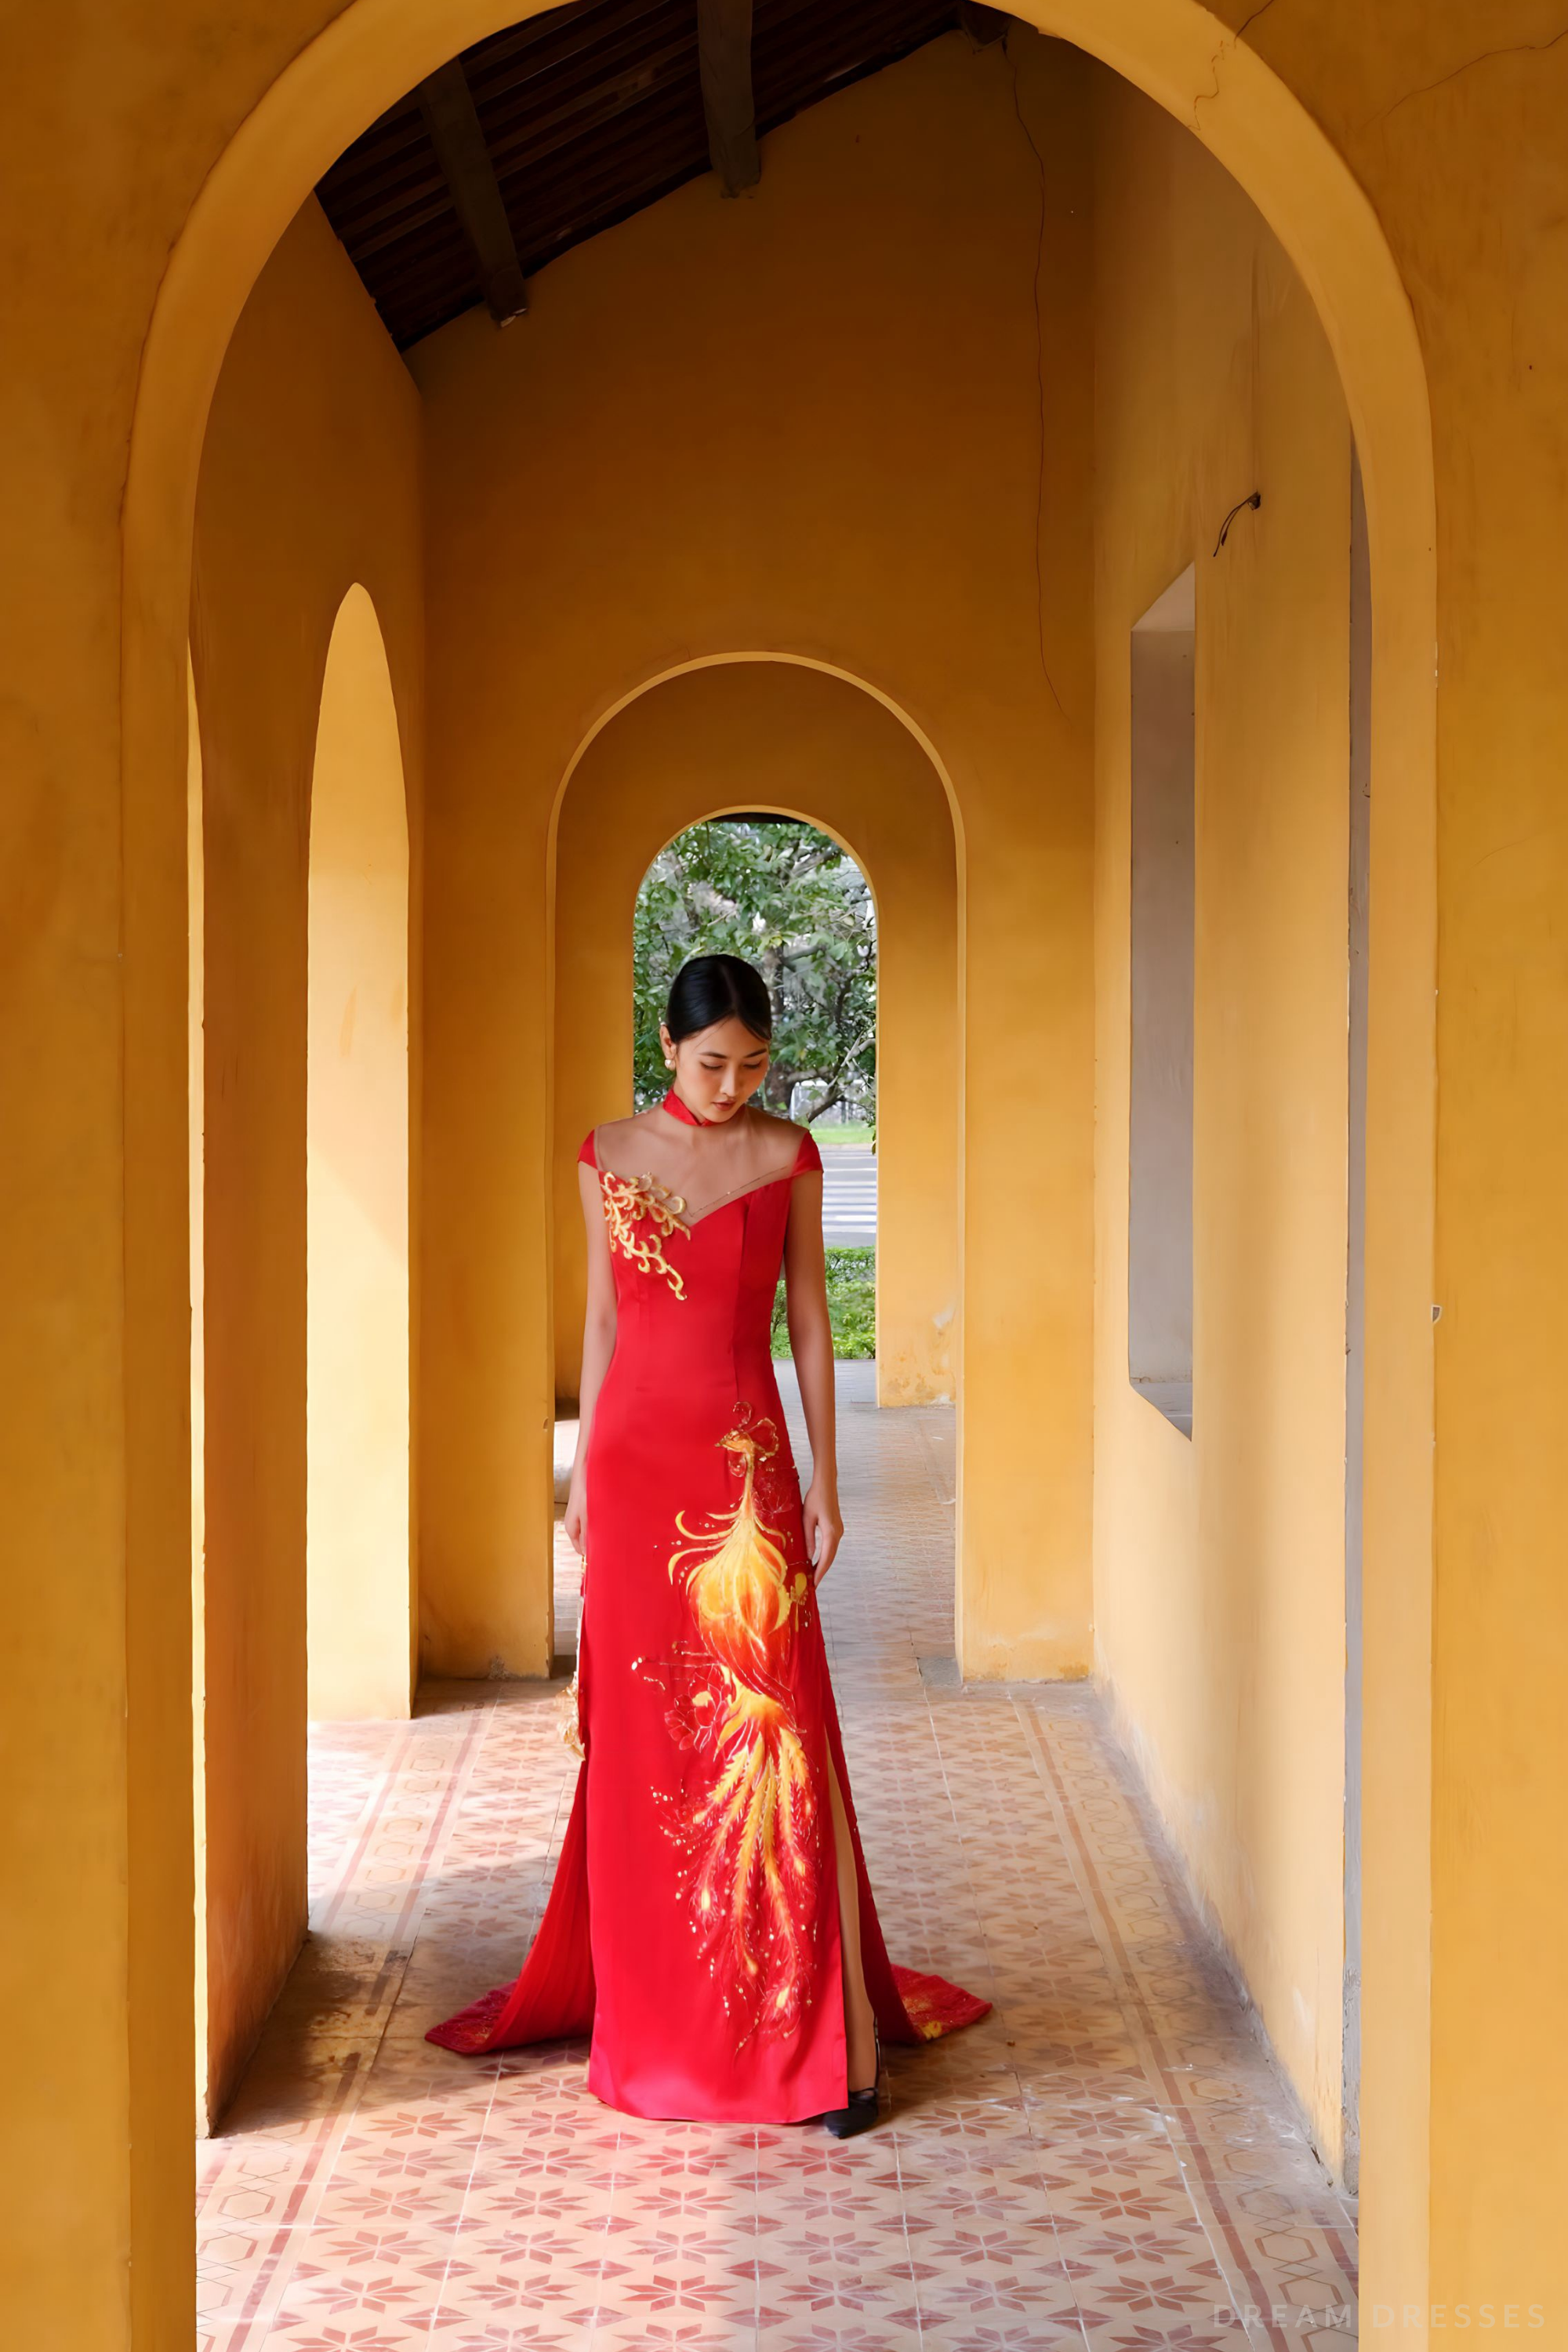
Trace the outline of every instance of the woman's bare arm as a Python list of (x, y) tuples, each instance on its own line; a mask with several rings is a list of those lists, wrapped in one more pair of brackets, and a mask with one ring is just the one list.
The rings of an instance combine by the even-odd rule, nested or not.
[(587, 1240), (587, 1294), (580, 1382), (578, 1442), (563, 1521), (566, 1535), (581, 1556), (586, 1544), (584, 1499), (584, 1466), (595, 1403), (614, 1352), (616, 1331), (616, 1289), (598, 1171), (581, 1162), (578, 1171)]
[(822, 1176), (814, 1171), (797, 1176), (793, 1182), (784, 1252), (787, 1323), (812, 1454), (812, 1482), (802, 1504), (805, 1543), (817, 1584), (829, 1569), (842, 1536), (837, 1482), (835, 1379), (832, 1335), (827, 1306), (822, 1222)]

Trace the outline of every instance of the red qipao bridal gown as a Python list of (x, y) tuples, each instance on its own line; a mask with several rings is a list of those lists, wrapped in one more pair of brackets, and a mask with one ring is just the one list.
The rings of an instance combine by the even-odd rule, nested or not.
[[(579, 1156), (598, 1172), (618, 1303), (614, 1355), (593, 1416), (585, 1464), (586, 1561), (578, 1685), (584, 1759), (548, 1907), (520, 1977), (430, 2032), (429, 2040), (467, 2053), (592, 2032), (588, 2087), (610, 2106), (645, 2117), (788, 2122), (844, 2105), (847, 2076), (829, 1758), (853, 1822), (843, 1748), (802, 1531), (801, 1500), (770, 1354), (770, 1322), (795, 1177), (822, 1164), (809, 1135), (746, 1115), (793, 1155), (777, 1172), (697, 1215), (653, 1177), (605, 1168), (591, 1134)], [(914, 2043), (973, 2021), (989, 2006), (940, 1979), (889, 1966), (857, 1833), (855, 1846), (864, 1975), (884, 2041)], [(674, 1095), (663, 1108), (683, 1125), (700, 1125)]]

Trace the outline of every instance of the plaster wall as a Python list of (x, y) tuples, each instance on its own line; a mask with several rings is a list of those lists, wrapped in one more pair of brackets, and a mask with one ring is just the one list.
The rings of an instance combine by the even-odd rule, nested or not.
[[(960, 1186), (965, 1307), (958, 1347), (963, 1457), (960, 1637), (970, 1674), (1084, 1673), (1089, 1662), (1091, 1087), (1088, 152), (1083, 58), (1020, 31), (1008, 56), (952, 36), (815, 108), (773, 135), (760, 189), (734, 202), (700, 179), (542, 272), (527, 320), (499, 336), (482, 313), (465, 316), (410, 354), (426, 403), (429, 503), (430, 815), (427, 891), (423, 1619), (426, 1666), (447, 1674), (542, 1672), (549, 1644), (552, 1192), (550, 827), (561, 780), (596, 722), (655, 677), (720, 655), (788, 656), (840, 669), (893, 704), (929, 743), (952, 787), (963, 899), (959, 999), (964, 1140)], [(599, 949), (620, 964), (626, 915), (618, 911)], [(582, 778), (570, 787), (574, 823), (594, 823)], [(661, 835), (638, 816), (635, 864)], [(574, 1112), (573, 1148), (604, 1098)]]
[(555, 840), (555, 1181), (557, 1388), (574, 1396), (580, 1367), (585, 1265), (576, 1176), (576, 1150), (586, 1129), (631, 1108), (632, 908), (653, 855), (687, 824), (727, 807), (763, 808), (802, 816), (832, 831), (868, 877), (877, 907), (879, 1116), (878, 1392), (884, 1406), (952, 1398), (958, 1281), (958, 1002), (956, 873), (952, 814), (939, 775), (916, 739), (879, 701), (833, 675), (797, 664), (745, 662), (700, 667), (640, 695), (597, 734), (571, 774)]
[(198, 492), (191, 634), (203, 751), (205, 903), (205, 1847), (210, 2110), (221, 2106), (301, 1939), (305, 1920), (307, 904), (310, 785), (328, 646), (345, 593), (360, 582), (379, 617), (402, 730), (417, 877), (417, 767), (421, 645), (418, 396), (313, 199), (288, 230), (240, 318), (213, 404)]
[[(1245, 195), (1178, 126), (1122, 84), (1097, 76), (1096, 270), (1098, 1192), (1095, 1489), (1097, 1665), (1204, 1906), (1231, 1950), (1331, 2162), (1341, 2154), (1349, 720), (1350, 425), (1321, 325), (1295, 271)], [(1130, 632), (1147, 606), (1187, 564), (1195, 565), (1196, 689), (1193, 1423), (1190, 1442), (1128, 1382), (1130, 763)], [(1226, 510), (1257, 488), (1263, 499), (1214, 551)]]

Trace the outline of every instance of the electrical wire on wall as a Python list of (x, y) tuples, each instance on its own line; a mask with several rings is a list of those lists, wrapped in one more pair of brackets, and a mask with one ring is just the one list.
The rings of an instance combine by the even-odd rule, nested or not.
[(1213, 553), (1216, 557), (1225, 545), (1234, 521), (1244, 510), (1259, 509), (1261, 504), (1261, 491), (1256, 490), (1238, 501), (1226, 514), (1221, 526)]

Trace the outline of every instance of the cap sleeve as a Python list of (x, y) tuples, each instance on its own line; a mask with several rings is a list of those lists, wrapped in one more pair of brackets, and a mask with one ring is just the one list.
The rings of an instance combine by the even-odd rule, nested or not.
[(804, 1174), (822, 1172), (822, 1162), (819, 1150), (808, 1130), (803, 1135), (791, 1178)]
[(579, 1162), (595, 1170), (598, 1166), (595, 1147), (596, 1129), (590, 1129), (584, 1139), (577, 1155)]

